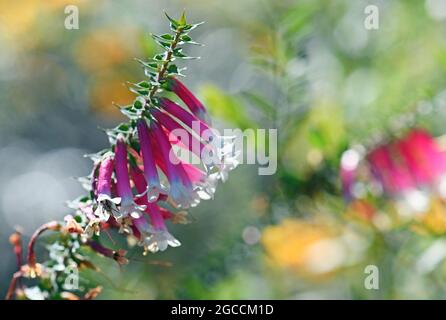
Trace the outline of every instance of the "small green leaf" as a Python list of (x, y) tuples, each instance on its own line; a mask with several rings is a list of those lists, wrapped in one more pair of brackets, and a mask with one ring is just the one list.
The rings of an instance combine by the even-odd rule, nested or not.
[(181, 40), (185, 42), (193, 41), (192, 40), (192, 38), (191, 37), (187, 35), (183, 35), (182, 37), (181, 35)]
[(180, 41), (181, 40), (179, 44), (187, 43), (187, 44), (203, 46), (203, 45), (194, 41), (193, 41), (191, 37), (187, 35), (184, 35), (180, 37)]
[(193, 30), (199, 26), (205, 23), (204, 22), (204, 21), (199, 23), (193, 24), (189, 24), (183, 27), (183, 30), (189, 32)]
[(179, 71), (177, 66), (174, 64), (170, 64), (167, 69), (167, 72), (170, 74), (178, 74)]
[(155, 39), (154, 41), (163, 48), (168, 49), (171, 45), (171, 43), (169, 42), (162, 41), (158, 39)]
[(188, 56), (182, 53), (182, 48), (178, 48), (173, 51), (173, 56), (178, 58), (185, 59), (185, 60), (188, 59), (199, 59), (199, 57), (194, 57)]
[(141, 95), (148, 95), (149, 91), (150, 90), (136, 90), (137, 93)]
[(135, 99), (133, 106), (137, 109), (141, 109), (143, 107), (143, 103), (138, 99), (136, 101)]
[(131, 106), (131, 107), (122, 108), (121, 107), (120, 112), (126, 116), (131, 119), (138, 119), (141, 113), (141, 111), (137, 111), (136, 109)]
[(137, 82), (137, 86), (141, 87), (142, 88), (150, 88), (150, 84), (146, 81), (142, 81), (138, 83)]
[(167, 13), (168, 12), (164, 12), (169, 21), (170, 21), (172, 27), (173, 26), (175, 29), (178, 28), (179, 24), (180, 23), (176, 20), (170, 17)]
[(153, 57), (153, 58), (155, 61), (164, 62), (164, 54), (158, 54)]
[(155, 60), (155, 62), (146, 62), (139, 59), (136, 59), (143, 67), (154, 70), (155, 71), (159, 70), (158, 69), (158, 64)]
[(186, 19), (185, 13), (183, 10), (183, 12), (178, 22), (179, 22), (180, 26), (183, 26), (187, 24)]
[(165, 40), (174, 40), (174, 36), (170, 34), (164, 34), (157, 37), (164, 39)]

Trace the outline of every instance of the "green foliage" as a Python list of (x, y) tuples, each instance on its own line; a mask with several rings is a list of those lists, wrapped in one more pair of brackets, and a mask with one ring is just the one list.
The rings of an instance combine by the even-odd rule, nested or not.
[(186, 20), (185, 12), (178, 20), (171, 18), (166, 12), (166, 16), (170, 23), (170, 28), (172, 33), (166, 33), (158, 35), (151, 34), (152, 39), (160, 46), (163, 51), (154, 55), (151, 60), (145, 61), (136, 59), (141, 65), (148, 80), (141, 81), (137, 83), (128, 83), (129, 90), (137, 95), (133, 103), (126, 106), (117, 106), (123, 114), (131, 120), (128, 124), (125, 124), (125, 133), (122, 129), (124, 124), (107, 131), (111, 142), (115, 140), (118, 134), (132, 135), (136, 129), (134, 120), (138, 119), (143, 113), (150, 117), (149, 113), (145, 113), (148, 109), (157, 105), (157, 98), (168, 90), (168, 79), (172, 77), (184, 76), (182, 73), (186, 68), (180, 68), (175, 62), (179, 59), (185, 60), (190, 59), (197, 59), (186, 54), (182, 46), (187, 45), (200, 45), (191, 38), (189, 33), (203, 23), (190, 24)]

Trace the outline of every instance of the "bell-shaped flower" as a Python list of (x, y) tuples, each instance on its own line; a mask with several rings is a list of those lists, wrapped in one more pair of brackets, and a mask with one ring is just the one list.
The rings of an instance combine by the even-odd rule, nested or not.
[(121, 200), (119, 210), (119, 216), (115, 216), (115, 218), (120, 219), (124, 218), (130, 215), (134, 218), (137, 218), (141, 215), (145, 208), (145, 206), (140, 206), (135, 203), (131, 186), (128, 168), (127, 149), (126, 143), (124, 142), (123, 137), (118, 137), (115, 148), (115, 171), (117, 183), (116, 182), (117, 189), (117, 193)]
[(111, 187), (112, 181), (112, 177), (114, 166), (114, 161), (111, 156), (107, 155), (102, 161), (99, 168), (99, 172), (96, 185), (97, 191), (96, 190), (97, 196), (96, 200), (97, 204), (97, 207), (95, 211), (95, 215), (102, 221), (107, 221), (112, 213), (113, 216), (118, 216), (120, 215), (119, 211), (117, 207), (120, 204), (121, 200), (120, 198), (112, 198)]
[(144, 191), (143, 194), (147, 194), (147, 198), (149, 202), (155, 202), (159, 197), (160, 193), (165, 192), (165, 188), (161, 185), (155, 161), (155, 154), (154, 156), (155, 149), (151, 142), (149, 135), (149, 129), (145, 120), (140, 118), (137, 123), (137, 127), (138, 135), (140, 146), (144, 167), (144, 174), (147, 184), (147, 190)]
[(152, 227), (152, 233), (150, 237), (146, 237), (143, 241), (143, 245), (145, 249), (149, 251), (154, 253), (160, 251), (165, 251), (169, 246), (173, 247), (177, 247), (181, 245), (181, 244), (175, 237), (171, 235), (166, 226), (160, 209), (156, 203), (149, 203), (147, 211), (149, 214)]
[(153, 122), (150, 134), (151, 132), (152, 141), (158, 145), (161, 157), (157, 159), (157, 163), (161, 168), (165, 170), (165, 173), (169, 182), (169, 195), (179, 208), (187, 208), (190, 206), (195, 206), (199, 201), (199, 197), (195, 191), (192, 183), (185, 173), (180, 161), (175, 154), (166, 135), (162, 129), (157, 123)]
[(168, 83), (170, 89), (183, 101), (193, 114), (199, 119), (209, 124), (211, 124), (210, 118), (204, 106), (187, 87), (183, 84), (176, 78), (169, 78)]
[(152, 114), (165, 129), (165, 131), (169, 138), (170, 143), (184, 150), (187, 150), (191, 153), (189, 157), (192, 163), (192, 154), (199, 158), (199, 162), (203, 164), (207, 172), (211, 172), (215, 167), (217, 165), (221, 163), (222, 157), (218, 157), (217, 149), (210, 144), (205, 144), (196, 137), (168, 114), (159, 110), (153, 109)]
[[(144, 216), (138, 218), (133, 220), (133, 223), (138, 232), (140, 243), (147, 251), (154, 252), (166, 250), (168, 246), (176, 247), (180, 245), (180, 242), (171, 235), (168, 231), (164, 221), (165, 218), (169, 218), (173, 215), (166, 210), (161, 208), (155, 203), (146, 202), (146, 208), (145, 212), (149, 215), (151, 224), (148, 223)], [(132, 177), (138, 193), (146, 188), (145, 182), (140, 173), (136, 167), (132, 172)], [(143, 203), (148, 200), (141, 198), (136, 201)]]
[[(191, 129), (195, 134), (199, 136), (202, 141), (207, 144), (204, 146), (200, 146), (200, 158), (209, 172), (219, 172), (219, 176), (224, 182), (227, 178), (228, 172), (234, 169), (239, 163), (238, 159), (240, 152), (235, 149), (235, 136), (221, 136), (207, 124), (190, 113), (174, 102), (166, 98), (159, 99), (160, 106), (163, 110), (183, 123), (187, 127)], [(165, 121), (167, 117), (160, 115), (158, 111), (154, 110), (155, 117), (159, 117), (162, 124), (170, 125), (170, 122)]]

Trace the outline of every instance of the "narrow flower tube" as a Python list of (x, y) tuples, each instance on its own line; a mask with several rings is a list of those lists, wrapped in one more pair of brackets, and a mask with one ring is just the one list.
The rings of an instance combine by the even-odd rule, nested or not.
[[(216, 168), (220, 168), (222, 163), (222, 156), (226, 156), (220, 152), (211, 144), (205, 145), (202, 141), (198, 140), (195, 136), (179, 123), (166, 113), (156, 109), (153, 109), (152, 114), (165, 129), (165, 131), (168, 136), (171, 143), (183, 149), (188, 150), (192, 153), (189, 156), (191, 162), (197, 164), (202, 163), (206, 169), (207, 172), (211, 172)], [(197, 163), (195, 163), (191, 155), (194, 154), (199, 160)]]
[[(207, 200), (213, 198), (216, 188), (218, 180), (222, 173), (209, 173), (213, 168), (214, 164), (210, 164), (204, 160), (203, 163), (206, 169), (206, 173), (193, 165), (179, 160), (173, 153), (168, 155), (172, 157), (179, 166), (178, 170), (183, 184), (189, 188), (189, 192), (194, 195), (194, 200), (190, 205), (194, 205), (198, 204), (197, 198)], [(156, 163), (167, 176), (167, 167), (165, 162), (160, 153), (156, 153)], [(176, 141), (174, 137), (170, 136), (174, 143), (178, 145), (182, 141)], [(201, 152), (208, 147), (201, 144)], [(154, 138), (151, 144), (155, 144), (157, 143)], [(166, 120), (162, 117), (156, 120)], [(165, 135), (169, 135), (169, 132), (165, 132)], [(171, 152), (173, 152), (171, 148)]]
[(107, 221), (111, 214), (115, 216), (119, 216), (119, 211), (116, 206), (120, 203), (121, 198), (112, 198), (111, 188), (112, 182), (112, 177), (114, 166), (114, 162), (112, 156), (106, 156), (102, 161), (99, 168), (99, 172), (97, 180), (97, 207), (95, 211), (95, 215), (98, 216), (101, 221)]
[[(143, 216), (142, 216), (137, 219), (133, 220), (134, 226), (138, 229), (140, 236), (140, 243), (147, 251), (154, 252), (166, 250), (168, 246), (176, 247), (180, 245), (180, 242), (171, 235), (168, 231), (164, 221), (165, 218), (171, 218), (172, 214), (166, 210), (161, 209), (156, 203), (147, 202), (145, 212), (150, 216), (151, 225), (149, 225)], [(132, 170), (132, 177), (138, 192), (144, 190), (146, 187), (145, 182), (136, 168)], [(136, 201), (144, 202), (146, 200), (142, 198)]]
[(213, 173), (208, 175), (204, 172), (198, 168), (190, 164), (182, 162), (181, 165), (184, 172), (188, 180), (190, 180), (195, 187), (195, 189), (200, 199), (207, 200), (213, 198), (217, 186), (218, 180), (218, 174)]
[(171, 89), (187, 106), (195, 116), (206, 123), (211, 124), (210, 118), (205, 108), (201, 102), (197, 99), (193, 93), (176, 78), (169, 78), (168, 83)]
[(159, 100), (161, 108), (175, 117), (197, 133), (201, 137), (207, 132), (212, 132), (212, 129), (204, 122), (200, 119), (185, 110), (180, 106), (174, 102), (167, 98), (160, 98)]
[(202, 151), (206, 146), (194, 136), (175, 120), (173, 119), (167, 114), (156, 109), (152, 110), (152, 114), (162, 125), (166, 129), (169, 134), (175, 132), (183, 133), (181, 135), (187, 138), (186, 144), (184, 144), (184, 141), (180, 141), (174, 137), (170, 137), (172, 142), (178, 144), (182, 147), (187, 149), (195, 154), (200, 158)]
[(161, 98), (159, 101), (162, 109), (176, 118), (198, 135), (199, 135), (201, 139), (207, 143), (205, 147), (200, 149), (201, 153), (200, 158), (204, 163), (208, 171), (217, 171), (221, 174), (218, 175), (223, 182), (227, 179), (228, 172), (234, 169), (239, 163), (237, 159), (239, 155), (239, 151), (235, 151), (235, 147), (234, 143), (235, 137), (223, 136), (218, 135), (216, 131), (211, 128), (205, 123), (172, 101), (166, 98)]
[(143, 159), (144, 169), (144, 175), (148, 186), (144, 194), (147, 193), (147, 198), (149, 202), (153, 202), (157, 200), (160, 194), (164, 189), (161, 184), (159, 178), (155, 162), (154, 149), (151, 143), (149, 135), (149, 129), (145, 120), (141, 119), (137, 121), (137, 128), (141, 151), (141, 155)]
[(109, 248), (105, 247), (97, 241), (89, 240), (88, 243), (91, 248), (96, 252), (104, 256), (115, 260), (118, 264), (123, 265), (128, 264), (128, 259), (124, 257), (126, 256), (126, 251), (121, 249), (116, 251)]
[(173, 247), (177, 247), (182, 244), (174, 237), (170, 234), (164, 222), (163, 216), (160, 209), (156, 203), (148, 203), (148, 211), (153, 229), (151, 237), (145, 239), (144, 243), (144, 247), (149, 251), (154, 253), (160, 251), (165, 251), (169, 246)]
[(115, 169), (117, 184), (116, 182), (118, 196), (121, 198), (120, 210), (119, 208), (120, 215), (115, 218), (124, 218), (130, 215), (134, 218), (136, 218), (140, 216), (145, 207), (136, 205), (133, 199), (133, 194), (132, 189), (130, 184), (130, 180), (128, 168), (127, 151), (126, 145), (122, 137), (118, 137), (115, 148), (115, 163), (116, 161)]
[(186, 208), (192, 205), (196, 205), (198, 198), (193, 190), (192, 185), (189, 180), (185, 178), (179, 159), (175, 155), (169, 142), (167, 137), (159, 125), (153, 122), (153, 129), (151, 132), (153, 139), (157, 144), (161, 153), (163, 162), (166, 167), (166, 174), (169, 182), (170, 190), (169, 194), (172, 199), (179, 207)]
[(97, 191), (98, 195), (104, 194), (105, 195), (111, 195), (111, 180), (113, 171), (114, 163), (113, 159), (110, 157), (106, 157), (101, 163), (100, 165), (98, 178), (97, 183)]

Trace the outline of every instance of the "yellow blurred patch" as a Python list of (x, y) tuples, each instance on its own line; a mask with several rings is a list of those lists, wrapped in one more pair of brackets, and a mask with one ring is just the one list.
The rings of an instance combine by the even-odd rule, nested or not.
[(119, 109), (112, 105), (114, 103), (120, 105), (128, 105), (134, 100), (135, 95), (129, 91), (122, 81), (126, 77), (116, 76), (109, 77), (103, 76), (96, 79), (95, 80), (91, 87), (90, 96), (90, 100), (93, 111), (101, 114), (109, 118), (121, 118), (124, 116), (120, 113)]
[(86, 71), (91, 72), (104, 72), (117, 65), (123, 62), (128, 62), (132, 54), (130, 49), (126, 44), (126, 40), (124, 39), (122, 34), (108, 29), (94, 31), (84, 38), (76, 45), (75, 54), (75, 59), (80, 66)]
[(263, 232), (262, 239), (262, 243), (267, 253), (271, 263), (279, 267), (288, 269), (300, 275), (326, 275), (340, 266), (344, 256), (343, 250), (339, 242), (336, 238), (334, 231), (326, 225), (318, 222), (295, 219), (284, 219), (279, 225), (266, 227)]
[(36, 19), (37, 13), (40, 9), (40, 1), (34, 0), (25, 0), (23, 1), (0, 1), (0, 14), (1, 28), (4, 34), (12, 38), (20, 35), (31, 28)]
[(424, 214), (420, 216), (417, 223), (413, 226), (413, 230), (419, 233), (425, 234), (426, 233), (441, 235), (446, 233), (446, 215), (445, 204), (441, 199), (437, 198), (433, 198), (431, 201), (430, 208)]

